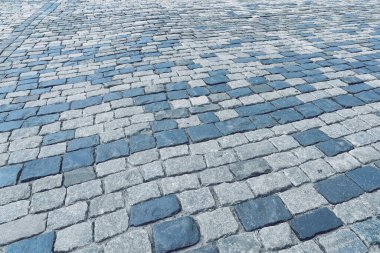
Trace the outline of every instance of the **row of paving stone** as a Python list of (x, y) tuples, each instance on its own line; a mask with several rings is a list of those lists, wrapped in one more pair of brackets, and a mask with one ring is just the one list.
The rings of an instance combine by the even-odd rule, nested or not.
[(380, 30), (376, 21), (380, 18), (377, 1), (318, 1), (186, 1), (64, 1), (5, 2), (0, 11), (0, 207), (0, 252), (100, 252), (256, 252), (378, 252), (380, 243), (380, 190), (380, 95), (379, 68)]

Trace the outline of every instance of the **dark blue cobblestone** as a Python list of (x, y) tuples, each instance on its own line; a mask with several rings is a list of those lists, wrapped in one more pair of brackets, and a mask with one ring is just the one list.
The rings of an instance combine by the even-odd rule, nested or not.
[(67, 153), (63, 156), (62, 171), (65, 172), (84, 167), (92, 165), (94, 162), (94, 149), (92, 148), (84, 148), (86, 149), (81, 149)]
[(124, 156), (128, 156), (130, 152), (128, 144), (128, 142), (124, 140), (119, 140), (97, 146), (96, 151), (96, 161), (97, 163), (101, 162), (115, 158), (123, 157)]
[(349, 151), (353, 149), (353, 145), (344, 139), (342, 138), (338, 138), (340, 139), (333, 139), (323, 142), (319, 143), (316, 145), (325, 155), (330, 156), (334, 156), (339, 154), (345, 152)]
[(325, 134), (325, 133), (318, 129), (310, 129), (305, 131), (296, 133), (292, 136), (303, 146), (306, 146), (313, 145), (317, 143), (325, 141), (330, 140), (330, 137)]
[(193, 142), (198, 142), (205, 141), (210, 139), (214, 139), (218, 137), (221, 137), (222, 135), (218, 129), (216, 128), (214, 124), (204, 124), (199, 126), (189, 127), (188, 130), (187, 130), (190, 137)]
[(42, 234), (29, 238), (19, 241), (15, 242), (6, 247), (5, 253), (53, 253), (53, 247), (55, 239), (55, 232), (49, 232)]
[(156, 145), (155, 138), (151, 136), (142, 134), (138, 135), (135, 135), (129, 138), (130, 150), (131, 153), (133, 153), (149, 149), (154, 148)]
[(365, 191), (368, 192), (376, 191), (374, 190), (380, 189), (380, 170), (377, 168), (373, 166), (367, 166), (359, 168), (348, 172), (345, 174)]
[(20, 164), (16, 164), (18, 165), (11, 165), (0, 168), (0, 187), (2, 187), (14, 185), (17, 183), (17, 179), (20, 171), (21, 171), (22, 165)]
[(173, 146), (188, 143), (187, 135), (186, 135), (184, 130), (182, 129), (172, 129), (174, 130), (162, 131), (164, 132), (159, 132), (154, 135), (156, 139), (158, 148)]
[(34, 160), (25, 163), (20, 176), (20, 180), (21, 182), (25, 182), (37, 179), (43, 177), (56, 174), (60, 172), (61, 162), (61, 157), (55, 156), (57, 157), (51, 157)]

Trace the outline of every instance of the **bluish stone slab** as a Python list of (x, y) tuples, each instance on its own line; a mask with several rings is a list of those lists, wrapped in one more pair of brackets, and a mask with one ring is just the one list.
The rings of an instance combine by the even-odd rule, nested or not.
[(293, 109), (292, 109), (288, 108), (290, 109), (285, 109), (276, 111), (272, 113), (271, 114), (271, 115), (275, 120), (281, 124), (285, 124), (290, 123), (296, 121), (302, 120), (304, 117), (299, 113)]
[(93, 96), (95, 97), (91, 97), (84, 100), (79, 100), (71, 102), (71, 109), (82, 109), (91, 106), (101, 104), (103, 99), (102, 96)]
[(250, 130), (255, 130), (256, 128), (255, 124), (248, 118), (246, 117), (244, 118), (237, 118), (219, 122), (215, 123), (216, 127), (224, 134), (222, 135), (228, 135), (234, 133), (242, 132)]
[(355, 96), (359, 98), (361, 100), (367, 103), (369, 103), (380, 102), (380, 94), (376, 93), (377, 92), (370, 90), (372, 91), (366, 91), (358, 93)]
[(158, 102), (166, 100), (166, 97), (164, 93), (155, 93), (157, 94), (152, 94), (140, 96), (134, 98), (134, 101), (136, 105), (143, 105)]
[(319, 99), (312, 102), (312, 103), (316, 105), (325, 112), (333, 112), (339, 110), (343, 108), (342, 106), (335, 102), (331, 99)]
[(239, 219), (243, 226), (246, 231), (252, 231), (256, 229), (275, 224), (284, 221), (291, 219), (292, 216), (280, 198), (276, 195), (272, 195), (265, 197), (246, 201), (236, 205), (235, 210)]
[(216, 113), (211, 112), (207, 112), (205, 113), (199, 114), (198, 117), (202, 123), (206, 123), (204, 124), (218, 122), (219, 120), (219, 118), (214, 114)]
[(30, 108), (26, 108), (9, 112), (8, 116), (6, 118), (7, 121), (11, 121), (24, 119), (28, 118), (37, 114), (38, 108), (32, 107)]
[(152, 222), (171, 216), (179, 212), (181, 209), (179, 202), (176, 196), (172, 194), (143, 202), (132, 206), (130, 210), (130, 226), (140, 226)]
[(290, 225), (297, 236), (300, 240), (304, 240), (312, 238), (316, 235), (330, 231), (339, 227), (343, 225), (342, 221), (338, 218), (335, 215), (332, 211), (325, 207), (323, 207), (318, 209), (307, 212), (296, 217), (291, 221), (290, 220)]
[(350, 93), (358, 93), (364, 91), (370, 90), (374, 88), (373, 87), (367, 84), (363, 83), (358, 83), (360, 84), (349, 85), (341, 88), (343, 89)]
[(252, 77), (248, 79), (248, 83), (249, 82), (253, 85), (255, 85), (264, 84), (268, 82), (266, 78), (262, 77)]
[(204, 78), (203, 77), (203, 81), (208, 85), (214, 85), (223, 83), (227, 83), (229, 80), (227, 76), (223, 75), (214, 75), (216, 76), (212, 76)]
[(380, 170), (377, 168), (373, 166), (367, 166), (359, 168), (348, 172), (345, 174), (365, 191), (368, 192), (376, 191), (374, 190), (380, 189)]
[(62, 171), (65, 172), (84, 167), (92, 165), (94, 162), (94, 157), (93, 152), (94, 154), (94, 149), (92, 148), (84, 148), (86, 149), (82, 149), (66, 153), (63, 157)]
[(151, 136), (142, 134), (140, 135), (135, 135), (129, 138), (130, 150), (131, 153), (133, 153), (149, 149), (154, 148), (156, 145), (155, 138)]
[(218, 129), (216, 128), (214, 124), (204, 124), (202, 125), (201, 125), (190, 127), (187, 130), (190, 137), (193, 142), (199, 142), (208, 140), (213, 139), (219, 137), (223, 136), (222, 135)]
[(16, 164), (18, 165), (13, 165), (5, 166), (0, 168), (0, 187), (2, 187), (14, 185), (17, 183), (17, 178), (22, 166), (21, 164)]
[(315, 129), (310, 129), (302, 132), (298, 132), (292, 135), (302, 146), (306, 146), (313, 145), (320, 142), (326, 141), (331, 139), (330, 137), (320, 130), (313, 128)]
[(53, 253), (53, 247), (55, 239), (55, 232), (50, 232), (42, 234), (30, 238), (15, 242), (7, 246), (5, 253)]
[(336, 97), (333, 98), (336, 102), (345, 108), (352, 108), (350, 107), (360, 106), (364, 104), (364, 102), (352, 95), (347, 94), (345, 95), (340, 95)]
[(210, 92), (207, 88), (203, 87), (196, 87), (192, 88), (187, 90), (187, 91), (190, 96), (194, 97), (206, 95), (210, 94)]
[(315, 187), (319, 193), (325, 197), (331, 204), (336, 204), (344, 202), (356, 197), (364, 193), (362, 189), (345, 175), (342, 175), (331, 178), (315, 183)]
[(323, 142), (319, 143), (316, 145), (325, 155), (330, 156), (334, 156), (341, 153), (349, 151), (353, 149), (353, 145), (344, 139), (342, 138), (338, 138), (340, 139), (333, 139)]
[(170, 130), (176, 128), (177, 128), (178, 123), (174, 120), (163, 120), (159, 121), (156, 121), (152, 122), (152, 128), (153, 132), (157, 132), (161, 131)]
[(69, 104), (67, 103), (62, 103), (60, 104), (52, 104), (44, 106), (41, 106), (38, 112), (38, 115), (43, 115), (55, 113), (61, 112), (65, 111), (69, 109)]
[(257, 129), (266, 128), (272, 127), (278, 124), (270, 115), (259, 115), (255, 116), (251, 116), (250, 118)]
[(55, 156), (56, 157), (51, 157), (34, 160), (25, 163), (23, 169), (21, 173), (20, 180), (21, 182), (25, 182), (37, 179), (43, 177), (56, 174), (60, 172), (61, 161), (61, 157)]
[(164, 101), (160, 102), (158, 102), (149, 104), (145, 106), (144, 111), (149, 113), (150, 112), (155, 112), (164, 110), (169, 109), (170, 109), (170, 106), (168, 102)]
[(12, 131), (12, 130), (20, 128), (23, 123), (23, 121), (19, 120), (21, 121), (12, 121), (8, 122), (0, 123), (0, 132), (3, 132)]
[(255, 104), (253, 105), (240, 107), (236, 108), (237, 113), (241, 116), (253, 116), (268, 113), (273, 111), (277, 109), (271, 104), (269, 103), (262, 103), (260, 104)]
[(277, 99), (271, 102), (277, 109), (282, 109), (292, 107), (299, 105), (303, 103), (302, 101), (295, 97), (287, 97), (283, 98)]
[(99, 144), (99, 136), (97, 135), (93, 135), (91, 136), (74, 139), (68, 142), (67, 147), (67, 151), (71, 151), (80, 149), (94, 146)]
[(171, 130), (159, 132), (154, 135), (157, 141), (157, 146), (158, 148), (178, 145), (188, 143), (188, 139), (183, 129), (174, 129), (172, 130)]
[(183, 217), (174, 220), (161, 223), (153, 226), (153, 237), (155, 248), (156, 253), (164, 253), (188, 247), (197, 243), (200, 239), (200, 235), (198, 227), (196, 223), (193, 218), (189, 217)]
[(74, 130), (68, 130), (66, 131), (62, 131), (50, 134), (44, 136), (42, 144), (45, 145), (49, 145), (65, 141), (69, 140), (74, 138)]
[(318, 116), (324, 112), (318, 107), (312, 103), (305, 103), (307, 104), (300, 105), (295, 107), (295, 109), (299, 112), (306, 118), (312, 118)]
[(129, 149), (128, 142), (124, 140), (120, 140), (112, 142), (111, 142), (97, 146), (96, 153), (96, 161), (97, 163), (112, 159), (121, 157), (126, 156), (128, 156), (130, 151)]
[[(52, 123), (58, 121), (59, 117), (59, 113), (55, 114), (51, 114), (40, 116), (31, 117), (24, 121), (22, 127), (27, 127), (40, 126)], [(14, 120), (13, 122), (15, 122)]]

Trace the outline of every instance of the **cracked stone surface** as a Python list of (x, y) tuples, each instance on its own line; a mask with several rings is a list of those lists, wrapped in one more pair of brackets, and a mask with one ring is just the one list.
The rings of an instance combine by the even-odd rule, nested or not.
[(360, 1), (248, 0), (140, 0), (41, 0), (29, 1), (1, 1), (0, 16), (0, 253), (71, 252), (81, 253), (156, 252), (380, 252), (380, 24), (380, 8), (377, 0)]

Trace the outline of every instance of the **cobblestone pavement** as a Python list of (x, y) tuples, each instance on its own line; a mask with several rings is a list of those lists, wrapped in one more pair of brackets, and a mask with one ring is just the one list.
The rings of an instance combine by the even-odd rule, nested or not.
[(19, 253), (74, 252), (78, 253), (155, 252), (256, 252), (307, 253), (332, 252), (343, 253), (380, 252), (380, 9), (378, 0), (358, 1), (178, 0), (124, 0), (72, 0), (30, 1), (13, 0), (0, 2), (0, 253)]

